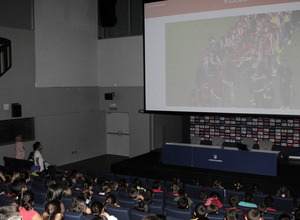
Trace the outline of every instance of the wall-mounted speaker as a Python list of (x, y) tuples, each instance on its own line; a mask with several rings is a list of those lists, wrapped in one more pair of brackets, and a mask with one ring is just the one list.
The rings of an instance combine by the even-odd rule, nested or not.
[(114, 94), (114, 92), (110, 92), (112, 93), (105, 93), (105, 98), (104, 96), (105, 100), (113, 100)]
[(12, 113), (12, 117), (22, 117), (22, 109), (20, 104), (18, 103), (12, 103), (11, 105)]

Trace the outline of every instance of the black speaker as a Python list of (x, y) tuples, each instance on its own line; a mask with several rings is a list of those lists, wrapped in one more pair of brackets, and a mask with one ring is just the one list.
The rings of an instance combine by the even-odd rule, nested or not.
[(104, 27), (113, 27), (116, 25), (117, 21), (116, 10), (116, 6), (117, 0), (99, 0), (98, 3), (98, 5), (100, 13), (99, 20), (99, 25), (101, 22), (101, 26)]
[(12, 103), (11, 105), (12, 113), (12, 117), (22, 117), (22, 112), (21, 105), (18, 103)]
[(105, 100), (113, 100), (114, 93), (105, 93)]

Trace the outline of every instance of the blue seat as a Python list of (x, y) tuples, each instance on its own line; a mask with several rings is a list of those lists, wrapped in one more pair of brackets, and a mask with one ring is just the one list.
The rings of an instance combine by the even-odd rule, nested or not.
[(166, 206), (165, 208), (165, 212), (166, 216), (172, 216), (176, 218), (185, 219), (191, 219), (192, 217), (192, 211), (190, 210), (186, 210), (178, 209), (177, 207), (173, 208), (175, 207)]
[(6, 196), (8, 194), (13, 194), (13, 192), (11, 188), (11, 185), (8, 183), (4, 182), (0, 182), (0, 189), (5, 191)]
[(116, 172), (115, 177), (115, 179), (118, 183), (121, 179), (125, 179), (127, 183), (131, 183), (130, 175), (117, 174)]
[(176, 196), (168, 194), (169, 193), (165, 193), (164, 196), (165, 199), (173, 200)]
[(261, 203), (264, 203), (265, 198), (269, 196), (268, 194), (253, 194), (253, 203), (257, 204), (257, 205)]
[(71, 188), (73, 198), (74, 197), (78, 195), (79, 195), (80, 191), (81, 190), (77, 190), (73, 187), (74, 188)]
[(171, 216), (166, 216), (166, 220), (181, 220), (183, 219), (173, 217)]
[(165, 199), (165, 206), (176, 207), (177, 209), (177, 201), (174, 201), (169, 199)]
[[(148, 178), (147, 180), (147, 184), (148, 188), (153, 188), (153, 186), (152, 186), (154, 181), (158, 180), (156, 179)], [(164, 190), (165, 189), (165, 185), (163, 180), (159, 180), (161, 181), (161, 190)]]
[(25, 160), (13, 158), (13, 166), (19, 169), (23, 167), (24, 167), (24, 162), (23, 161)]
[(160, 199), (164, 199), (164, 193), (161, 193), (157, 192), (159, 193), (154, 193), (154, 197), (152, 198)]
[(150, 204), (150, 212), (154, 214), (159, 214), (163, 215), (164, 213), (164, 207), (165, 206), (161, 205)]
[(131, 220), (131, 218), (130, 209), (128, 208), (123, 207), (107, 206), (107, 212), (109, 215), (113, 215), (114, 216), (118, 219), (127, 220)]
[(43, 182), (35, 181), (33, 181), (32, 184), (33, 189), (36, 189), (42, 191), (47, 191), (47, 190)]
[(126, 207), (132, 209), (133, 205), (135, 204), (135, 200), (131, 200), (127, 199), (128, 200), (120, 199), (118, 201), (117, 199), (118, 205), (120, 205), (122, 207)]
[(139, 178), (140, 182), (141, 180), (141, 185), (143, 188), (147, 188), (147, 178), (134, 176), (131, 176), (130, 179), (132, 181), (130, 181), (132, 184), (135, 178)]
[(14, 198), (15, 197), (9, 197), (4, 195), (0, 195), (0, 206), (3, 206), (10, 205)]
[[(112, 190), (111, 189), (110, 194), (115, 195), (117, 199), (121, 197), (120, 196), (119, 190)], [(99, 189), (98, 188), (98, 190), (99, 190)]]
[(64, 220), (84, 220), (83, 214), (78, 212), (74, 212), (66, 211), (65, 213)]
[(245, 196), (245, 192), (243, 191), (242, 191), (226, 190), (226, 200), (227, 204), (229, 201), (229, 197), (233, 195), (237, 195), (239, 197), (239, 201), (243, 201)]
[(115, 178), (115, 174), (113, 173), (109, 173), (100, 171), (99, 173), (99, 177), (103, 178), (108, 181), (114, 180)]
[(275, 209), (278, 211), (284, 211), (288, 213), (294, 211), (293, 202), (294, 204), (293, 197), (284, 197), (272, 196), (274, 204), (273, 207)]
[(197, 198), (198, 198), (198, 194), (203, 188), (203, 186), (201, 185), (197, 185), (197, 186), (189, 184), (185, 184), (185, 189), (188, 196), (188, 197)]
[(283, 211), (274, 211), (270, 212), (267, 212), (269, 216), (273, 216), (274, 218), (274, 220), (279, 220), (279, 216), (285, 212)]
[(31, 190), (34, 194), (35, 200), (34, 198), (35, 204), (44, 204), (45, 202), (45, 200), (47, 193), (43, 191), (35, 190)]
[(64, 205), (66, 211), (67, 210), (70, 208), (70, 207), (72, 203), (72, 201), (74, 197), (75, 196), (70, 197), (64, 196), (62, 196), (62, 201)]
[(211, 220), (224, 220), (224, 215), (208, 215), (207, 217)]
[(5, 166), (9, 167), (13, 167), (14, 166), (13, 163), (13, 158), (7, 157), (3, 157), (4, 162)]
[(153, 204), (156, 205), (164, 205), (164, 199), (160, 198), (154, 199), (153, 197)]
[(34, 210), (40, 214), (42, 216), (43, 213), (45, 209), (45, 205), (43, 204), (35, 204), (34, 206)]
[(103, 203), (104, 201), (105, 203), (106, 196), (105, 195), (93, 194), (92, 197), (92, 202), (97, 201), (99, 201)]
[[(274, 216), (270, 216), (264, 215), (261, 217), (265, 220), (274, 220)], [(292, 218), (291, 217), (291, 219), (292, 219)]]
[(130, 200), (129, 194), (127, 192), (123, 191), (119, 191), (119, 198), (121, 199)]
[(99, 171), (87, 170), (86, 171), (86, 176), (90, 176), (94, 179), (98, 178), (99, 176)]
[(145, 217), (149, 215), (150, 215), (150, 213), (146, 213), (141, 211), (133, 210), (132, 210), (130, 214), (131, 214), (131, 219), (134, 220), (140, 220)]
[(215, 188), (207, 186), (205, 187), (205, 191), (208, 199), (210, 195), (210, 194), (215, 191), (216, 192), (220, 194), (221, 198), (221, 203), (225, 202), (224, 201), (224, 189)]
[[(171, 192), (173, 190), (171, 188), (173, 184), (173, 181), (165, 181), (165, 188), (167, 192)], [(179, 188), (183, 188), (183, 183), (181, 182), (178, 183), (179, 187)]]

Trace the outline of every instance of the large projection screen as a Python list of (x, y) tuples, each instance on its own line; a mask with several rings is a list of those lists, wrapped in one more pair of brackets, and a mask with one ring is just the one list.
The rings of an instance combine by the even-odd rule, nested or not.
[(222, 113), (255, 114), (286, 115), (300, 115), (300, 53), (300, 2), (292, 0), (177, 0), (170, 0), (144, 4), (145, 17), (144, 22), (145, 27), (144, 36), (145, 58), (145, 111)]

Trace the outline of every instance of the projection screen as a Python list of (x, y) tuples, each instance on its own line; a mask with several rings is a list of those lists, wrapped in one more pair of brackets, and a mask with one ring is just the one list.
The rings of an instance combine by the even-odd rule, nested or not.
[(144, 38), (145, 60), (144, 64), (145, 72), (145, 111), (223, 113), (256, 114), (285, 115), (300, 115), (300, 89), (298, 85), (300, 81), (300, 29), (300, 2), (293, 0), (171, 0), (144, 4)]

